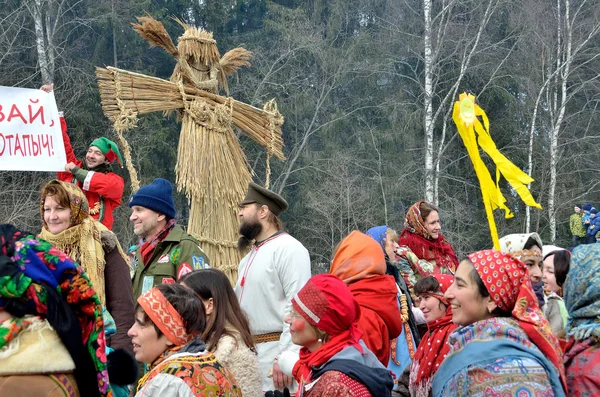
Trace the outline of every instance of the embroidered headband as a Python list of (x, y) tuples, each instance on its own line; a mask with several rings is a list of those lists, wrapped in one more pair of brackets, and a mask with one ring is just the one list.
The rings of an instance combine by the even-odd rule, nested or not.
[(177, 311), (166, 298), (159, 289), (153, 288), (140, 296), (137, 301), (148, 316), (167, 338), (170, 341), (177, 346), (185, 345), (195, 337), (187, 333), (183, 319)]

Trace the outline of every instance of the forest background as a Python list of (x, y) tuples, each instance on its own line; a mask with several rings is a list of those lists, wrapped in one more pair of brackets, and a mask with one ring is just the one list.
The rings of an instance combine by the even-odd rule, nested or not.
[[(274, 97), (285, 120), (283, 131), (287, 161), (271, 160), (271, 188), (286, 197), (291, 207), (282, 217), (287, 229), (309, 249), (315, 271), (326, 270), (335, 245), (352, 230), (387, 224), (401, 231), (406, 210), (413, 203), (424, 198), (440, 206), (443, 232), (459, 254), (492, 246), (478, 182), (451, 118), (452, 105), (462, 91), (472, 92), (490, 119), (492, 137), (501, 151), (535, 179), (530, 190), (545, 209), (527, 209), (504, 180), (500, 184), (516, 217), (506, 220), (498, 210), (495, 215), (500, 235), (537, 230), (544, 241), (568, 247), (570, 240), (568, 219), (576, 203), (600, 204), (600, 78), (600, 0), (193, 0), (0, 0), (0, 85), (33, 88), (54, 81), (59, 110), (64, 110), (76, 154), (82, 157), (93, 138), (104, 135), (116, 140), (112, 127), (102, 112), (94, 67), (108, 65), (168, 79), (176, 61), (161, 49), (152, 48), (131, 29), (131, 23), (147, 12), (164, 24), (174, 40), (184, 31), (171, 16), (214, 32), (221, 54), (240, 45), (253, 52), (252, 67), (243, 69), (230, 80), (230, 95), (257, 107)], [(175, 118), (156, 113), (141, 117), (137, 128), (126, 133), (142, 185), (160, 176), (175, 182), (175, 162), (180, 126)], [(47, 173), (0, 172), (0, 219), (34, 231), (40, 230), (39, 190), (53, 176)], [(116, 170), (127, 182), (122, 205), (115, 211), (115, 231), (125, 247), (136, 242), (128, 220), (129, 178), (125, 168)], [(240, 135), (255, 181), (265, 183), (265, 151)], [(177, 194), (178, 222), (187, 224), (187, 199)], [(496, 170), (484, 154), (493, 176)]]

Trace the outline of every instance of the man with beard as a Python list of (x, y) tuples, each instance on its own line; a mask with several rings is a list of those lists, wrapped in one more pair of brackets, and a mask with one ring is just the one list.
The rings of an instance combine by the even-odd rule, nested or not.
[(130, 220), (133, 224), (134, 232), (140, 239), (133, 263), (134, 270), (133, 290), (135, 299), (158, 284), (173, 284), (182, 276), (193, 271), (208, 267), (208, 259), (200, 247), (198, 241), (177, 225), (175, 220), (176, 212), (172, 195), (172, 186), (170, 182), (162, 178), (157, 178), (149, 185), (141, 187), (131, 198), (128, 205), (131, 209)]
[(309, 253), (301, 243), (286, 232), (278, 216), (289, 207), (287, 202), (277, 194), (256, 184), (251, 182), (246, 196), (240, 205), (240, 238), (237, 246), (242, 250), (252, 247), (250, 251), (240, 262), (235, 290), (242, 307), (248, 315), (258, 355), (263, 383), (263, 391), (282, 390), (287, 387), (293, 390), (297, 387), (292, 384), (292, 378), (282, 373), (277, 362), (281, 354), (288, 351), (297, 352), (300, 348), (292, 343), (289, 326), (283, 320), (291, 309), (291, 298), (301, 289), (311, 276)]
[[(84, 193), (89, 203), (90, 215), (95, 219), (111, 230), (113, 225), (113, 210), (121, 204), (124, 187), (124, 180), (120, 176), (113, 172), (111, 165), (115, 160), (122, 166), (122, 159), (116, 143), (104, 137), (95, 139), (89, 146), (85, 158), (78, 160), (74, 153), (67, 130), (67, 124), (61, 112), (60, 121), (67, 161), (64, 172), (57, 172), (57, 179), (77, 185)], [(42, 85), (41, 90), (49, 93), (53, 91), (54, 84)]]

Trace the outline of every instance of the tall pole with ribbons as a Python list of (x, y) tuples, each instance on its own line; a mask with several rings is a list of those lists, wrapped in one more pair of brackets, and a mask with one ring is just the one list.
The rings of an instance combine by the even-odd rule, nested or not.
[[(509, 183), (527, 206), (543, 209), (535, 200), (526, 186), (535, 180), (521, 170), (499, 151), (491, 137), (487, 115), (475, 102), (475, 98), (472, 94), (462, 93), (454, 104), (453, 119), (471, 160), (480, 185), (484, 205), (490, 229), (491, 238), (495, 249), (500, 250), (498, 234), (492, 210), (501, 209), (505, 211), (505, 218), (511, 219), (514, 215), (506, 205), (506, 200), (499, 187), (500, 173)], [(495, 182), (479, 154), (479, 147), (485, 151), (496, 165), (496, 176)]]

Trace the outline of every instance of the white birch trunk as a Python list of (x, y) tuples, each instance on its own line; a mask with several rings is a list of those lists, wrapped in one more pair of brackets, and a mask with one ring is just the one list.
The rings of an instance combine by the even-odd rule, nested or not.
[(431, 13), (431, 8), (432, 4), (431, 0), (423, 0), (424, 18), (424, 72), (425, 76), (424, 91), (424, 120), (425, 142), (425, 200), (431, 202), (435, 202), (434, 187), (434, 179), (433, 148), (434, 142), (433, 125), (433, 111), (432, 107), (433, 89), (432, 79), (433, 57), (431, 39), (432, 28)]
[(46, 2), (43, 0), (33, 0), (29, 9), (33, 19), (36, 39), (36, 47), (38, 58), (38, 62), (42, 77), (42, 83), (45, 84), (52, 83), (53, 81), (53, 57), (49, 57), (48, 50), (46, 43), (46, 32), (44, 28), (44, 19), (43, 12)]
[[(558, 75), (560, 84), (560, 96), (557, 116), (551, 132), (550, 141), (550, 179), (548, 203), (549, 224), (551, 235), (551, 241), (553, 244), (556, 239), (556, 216), (555, 195), (557, 175), (558, 151), (558, 136), (564, 115), (567, 101), (567, 81), (570, 70), (570, 65), (572, 61), (571, 53), (572, 39), (572, 27), (569, 18), (569, 0), (565, 0), (564, 5), (565, 38), (564, 43), (564, 50), (562, 58), (564, 63), (561, 71)], [(561, 24), (559, 18), (559, 38), (561, 33), (560, 28)], [(559, 5), (561, 0), (558, 0)]]

